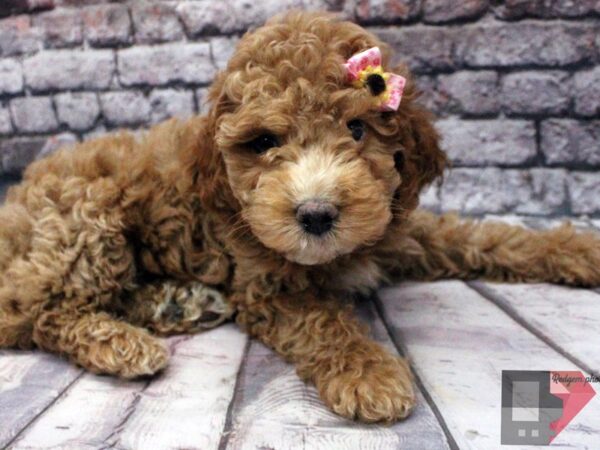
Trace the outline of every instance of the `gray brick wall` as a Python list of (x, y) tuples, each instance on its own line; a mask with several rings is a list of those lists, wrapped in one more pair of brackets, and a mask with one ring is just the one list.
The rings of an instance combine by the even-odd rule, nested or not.
[(63, 145), (122, 127), (138, 129), (172, 116), (186, 116), (205, 111), (206, 86), (227, 61), (240, 35), (274, 14), (292, 8), (334, 10), (372, 30), (396, 50), (397, 61), (406, 61), (418, 76), (424, 103), (438, 115), (437, 124), (454, 165), (441, 187), (435, 186), (423, 195), (423, 205), (438, 210), (457, 210), (471, 214), (519, 214), (537, 216), (586, 215), (600, 219), (600, 0), (186, 0), (111, 1), (103, 0), (0, 0), (0, 193), (5, 182), (15, 180), (30, 161)]

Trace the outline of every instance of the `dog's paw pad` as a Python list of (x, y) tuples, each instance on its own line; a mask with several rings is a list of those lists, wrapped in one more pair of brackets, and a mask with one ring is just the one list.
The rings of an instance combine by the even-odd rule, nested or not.
[(159, 309), (155, 318), (157, 330), (162, 333), (189, 332), (212, 328), (230, 318), (233, 314), (233, 309), (226, 301), (224, 296), (219, 292), (200, 283), (191, 283), (183, 286), (173, 286), (165, 287), (165, 300)]

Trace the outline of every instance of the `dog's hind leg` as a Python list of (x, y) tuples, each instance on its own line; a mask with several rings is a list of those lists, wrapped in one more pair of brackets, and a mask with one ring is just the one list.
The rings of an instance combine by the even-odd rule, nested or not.
[(32, 220), (25, 208), (17, 204), (7, 204), (0, 207), (0, 348), (7, 347), (30, 348), (33, 344), (31, 337), (32, 324), (30, 318), (25, 314), (16, 298), (14, 290), (5, 280), (5, 273), (12, 263), (27, 252), (30, 245), (32, 229)]
[(185, 282), (173, 280), (160, 280), (145, 285), (125, 296), (122, 306), (124, 316), (128, 322), (144, 327), (160, 335), (167, 335), (183, 333), (191, 333), (215, 327), (231, 317), (233, 313), (233, 309), (226, 301), (224, 296), (216, 290), (208, 287), (199, 282)]
[(169, 354), (159, 340), (143, 329), (118, 320), (114, 315), (122, 292), (136, 288), (136, 262), (133, 248), (126, 236), (126, 213), (120, 205), (122, 191), (109, 179), (99, 179), (93, 182), (77, 177), (58, 181), (53, 177), (46, 177), (35, 185), (25, 186), (19, 198), (32, 213), (33, 221), (30, 246), (26, 254), (12, 262), (5, 273), (2, 291), (6, 298), (0, 298), (3, 308), (15, 306), (29, 318), (32, 342), (41, 349), (62, 354), (88, 370), (128, 377), (151, 374), (165, 366)]
[(385, 245), (382, 257), (392, 279), (423, 279), (428, 280), (452, 277), (466, 279), (483, 278), (496, 281), (527, 282), (548, 282), (590, 287), (600, 285), (600, 234), (591, 232), (577, 232), (570, 224), (546, 231), (537, 231), (498, 222), (478, 222), (460, 219), (455, 215), (438, 216), (422, 211), (417, 211), (405, 226), (399, 229), (399, 234), (405, 235), (404, 239), (392, 238)]

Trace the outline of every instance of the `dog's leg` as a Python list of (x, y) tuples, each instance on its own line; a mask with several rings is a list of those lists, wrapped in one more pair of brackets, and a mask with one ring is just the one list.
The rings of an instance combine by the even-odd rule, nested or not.
[(158, 339), (151, 336), (147, 331), (129, 324), (116, 320), (106, 313), (88, 313), (80, 314), (70, 309), (57, 308), (53, 310), (43, 312), (35, 322), (33, 338), (40, 348), (65, 355), (75, 363), (94, 373), (109, 374), (129, 378), (153, 374), (165, 367), (168, 361), (168, 352)]
[(401, 279), (411, 278), (428, 280), (452, 277), (465, 279), (482, 278), (497, 281), (526, 282), (550, 282), (581, 286), (600, 286), (600, 235), (592, 232), (577, 233), (574, 228), (568, 225), (545, 231), (537, 231), (498, 222), (477, 222), (459, 219), (456, 215), (437, 216), (418, 210), (405, 226), (399, 229), (399, 234), (405, 235), (403, 239), (390, 240), (384, 247), (390, 252), (383, 255), (383, 259), (392, 278)]
[[(32, 218), (30, 242), (24, 255), (14, 259), (5, 272), (0, 297), (0, 309), (18, 312), (26, 317), (31, 342), (43, 349), (64, 354), (74, 361), (92, 371), (131, 377), (153, 373), (166, 365), (167, 352), (157, 339), (144, 330), (117, 320), (112, 316), (122, 293), (136, 288), (136, 261), (133, 247), (126, 237), (126, 213), (121, 206), (122, 190), (109, 178), (101, 178), (93, 182), (81, 177), (61, 179), (51, 174), (42, 178), (35, 184), (22, 186), (17, 199), (30, 213)], [(23, 346), (16, 330), (0, 323), (0, 333), (7, 332), (11, 334), (2, 344)]]
[(237, 321), (243, 328), (295, 364), (299, 375), (304, 379), (314, 382), (324, 402), (337, 413), (345, 417), (369, 422), (392, 421), (406, 417), (415, 404), (411, 373), (407, 364), (402, 358), (392, 355), (367, 336), (365, 328), (354, 317), (350, 309), (333, 300), (318, 299), (314, 296), (302, 295), (298, 298), (283, 298), (247, 299), (254, 290), (250, 288), (247, 293), (233, 295), (231, 300), (238, 310)]
[(124, 316), (128, 322), (147, 328), (160, 335), (168, 335), (182, 333), (191, 333), (215, 327), (231, 317), (234, 309), (226, 302), (224, 297), (221, 293), (198, 282), (184, 282), (172, 280), (165, 280), (147, 284), (133, 292), (124, 299), (122, 307)]
[(31, 322), (15, 298), (14, 293), (6, 279), (4, 274), (13, 262), (27, 252), (31, 243), (32, 223), (31, 217), (21, 205), (13, 204), (7, 204), (0, 207), (0, 347), (16, 347), (26, 349), (33, 345), (31, 338)]

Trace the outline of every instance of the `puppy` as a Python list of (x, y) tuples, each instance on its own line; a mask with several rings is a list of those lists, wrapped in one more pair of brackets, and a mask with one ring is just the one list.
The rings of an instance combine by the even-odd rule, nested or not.
[[(417, 93), (405, 67), (389, 68), (389, 51), (382, 41), (358, 26), (323, 14), (291, 13), (243, 37), (226, 70), (217, 77), (210, 91), (211, 110), (206, 116), (160, 124), (139, 138), (125, 132), (79, 144), (74, 150), (62, 150), (29, 166), (20, 185), (13, 188), (0, 212), (0, 347), (37, 348), (64, 355), (87, 370), (129, 378), (156, 373), (167, 364), (168, 352), (156, 335), (191, 332), (217, 325), (235, 313), (239, 326), (295, 364), (300, 377), (315, 384), (324, 402), (339, 415), (364, 421), (392, 421), (406, 417), (416, 403), (409, 368), (404, 360), (388, 353), (369, 337), (344, 300), (351, 293), (368, 293), (389, 280), (487, 277), (491, 280), (553, 282), (592, 287), (600, 284), (600, 238), (590, 234), (577, 234), (568, 226), (542, 233), (502, 224), (476, 224), (451, 216), (439, 217), (416, 210), (421, 189), (441, 176), (447, 161), (428, 113), (415, 103)], [(349, 81), (347, 60), (375, 46), (383, 51), (379, 79)], [(386, 107), (389, 75), (405, 84), (400, 107)]]

